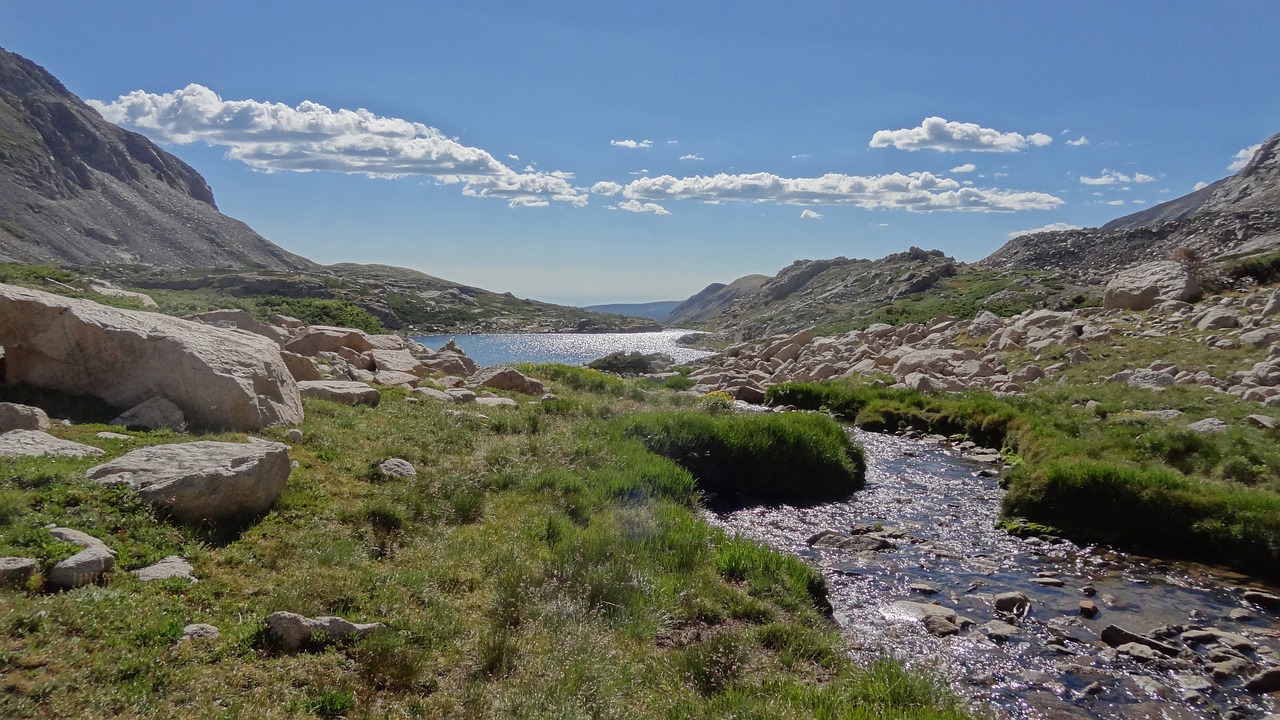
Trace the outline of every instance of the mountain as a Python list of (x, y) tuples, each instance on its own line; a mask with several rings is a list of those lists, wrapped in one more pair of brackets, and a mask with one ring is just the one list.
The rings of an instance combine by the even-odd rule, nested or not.
[(645, 318), (661, 322), (666, 320), (674, 308), (680, 305), (681, 301), (659, 301), (647, 303), (620, 303), (585, 306), (582, 309), (591, 311), (609, 313), (633, 317)]
[(769, 280), (768, 276), (754, 274), (741, 277), (727, 285), (720, 283), (712, 283), (702, 290), (679, 304), (670, 311), (667, 321), (674, 324), (705, 321), (723, 311), (737, 300), (753, 293)]
[(315, 264), (270, 243), (241, 222), (219, 213), (210, 187), (195, 170), (142, 136), (107, 122), (40, 66), (0, 47), (0, 261), (62, 265), (140, 264), (158, 267), (258, 267), (279, 270), (311, 269)]
[(1081, 277), (1102, 277), (1144, 261), (1168, 258), (1175, 251), (1183, 247), (1206, 259), (1280, 249), (1280, 133), (1264, 141), (1248, 164), (1232, 176), (1184, 196), (1110, 222), (1098, 228), (1036, 233), (1018, 236), (978, 264), (991, 269), (1033, 269), (1059, 271)]

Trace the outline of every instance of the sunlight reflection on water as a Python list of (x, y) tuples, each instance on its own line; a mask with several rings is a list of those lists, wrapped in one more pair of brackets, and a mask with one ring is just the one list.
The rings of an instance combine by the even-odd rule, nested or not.
[(582, 365), (617, 351), (652, 353), (663, 353), (672, 357), (680, 364), (712, 354), (707, 351), (683, 347), (676, 344), (676, 340), (694, 331), (676, 329), (655, 332), (582, 334), (560, 333), (534, 334), (472, 334), (421, 336), (411, 338), (433, 349), (438, 349), (453, 336), (466, 354), (482, 366), (487, 366), (523, 362), (555, 362), (573, 365)]

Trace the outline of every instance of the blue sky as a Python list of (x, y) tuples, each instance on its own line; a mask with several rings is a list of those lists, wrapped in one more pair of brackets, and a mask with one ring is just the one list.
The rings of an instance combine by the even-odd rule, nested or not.
[(58, 2), (7, 0), (0, 25), (0, 45), (40, 63), (112, 120), (151, 136), (206, 176), (223, 211), (245, 221), (271, 241), (315, 260), (390, 263), (497, 291), (570, 304), (677, 299), (748, 273), (772, 274), (799, 258), (877, 257), (918, 244), (973, 262), (994, 251), (1017, 231), (1048, 226), (1092, 226), (1180, 195), (1229, 174), (1238, 154), (1280, 130), (1280, 2), (925, 2), (917, 3), (635, 2), (455, 3), (251, 2)]

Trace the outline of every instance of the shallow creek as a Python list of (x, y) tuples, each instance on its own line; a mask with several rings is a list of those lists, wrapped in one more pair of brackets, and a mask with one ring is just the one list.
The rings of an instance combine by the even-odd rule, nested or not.
[[(814, 561), (825, 570), (835, 614), (856, 657), (888, 654), (942, 674), (961, 696), (1003, 718), (1258, 718), (1280, 711), (1278, 697), (1243, 690), (1243, 680), (1264, 668), (1280, 664), (1280, 612), (1245, 601), (1240, 585), (1280, 594), (1245, 577), (1193, 565), (1152, 561), (1101, 547), (1081, 547), (1064, 541), (1018, 538), (996, 528), (1002, 492), (995, 477), (981, 477), (982, 465), (939, 443), (854, 431), (868, 454), (867, 486), (848, 500), (810, 507), (772, 506), (711, 510), (712, 522)], [(825, 529), (850, 534), (875, 529), (895, 546), (878, 552), (810, 546), (808, 540)], [(959, 633), (938, 637), (896, 601), (938, 603), (957, 612)], [(1109, 624), (1161, 641), (1173, 654), (1118, 652), (1099, 640)], [(1020, 591), (1031, 600), (1026, 614), (997, 612), (994, 595)], [(1222, 629), (1246, 639), (1197, 640), (1181, 633), (1198, 628)], [(1083, 617), (1079, 603), (1093, 600), (1099, 611), (1094, 618)], [(998, 619), (1020, 627), (988, 625)]]

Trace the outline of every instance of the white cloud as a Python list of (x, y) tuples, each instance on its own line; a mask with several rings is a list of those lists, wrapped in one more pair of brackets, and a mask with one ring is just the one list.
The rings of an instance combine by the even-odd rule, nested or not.
[(192, 83), (184, 89), (159, 95), (137, 90), (111, 102), (87, 101), (109, 121), (139, 131), (160, 142), (183, 144), (198, 142), (227, 148), (226, 156), (262, 171), (327, 171), (387, 178), (416, 175), (432, 176), (440, 184), (462, 184), (464, 196), (505, 198), (513, 207), (543, 205), (552, 200), (579, 205), (587, 203), (587, 193), (568, 182), (573, 177), (566, 173), (516, 172), (482, 149), (466, 146), (437, 129), (418, 122), (379, 116), (365, 109), (333, 109), (307, 100), (297, 106), (249, 100), (224, 100), (207, 87)]
[(815, 211), (811, 209), (806, 208), (801, 212), (800, 217), (803, 219), (808, 219), (815, 220), (822, 219), (824, 215)]
[(1197, 191), (1202, 189), (1208, 186), (1208, 182), (1200, 181), (1193, 186), (1192, 191)]
[(1157, 178), (1143, 173), (1136, 173), (1132, 176), (1116, 171), (1109, 170), (1104, 168), (1100, 175), (1096, 177), (1081, 176), (1079, 180), (1082, 184), (1095, 186), (1104, 185), (1111, 185), (1121, 183), (1145, 183), (1152, 182)]
[(680, 157), (679, 160), (686, 161), (700, 161), (705, 159), (701, 155), (697, 153), (687, 154)]
[(650, 212), (659, 215), (670, 215), (671, 213), (661, 206), (655, 203), (647, 202), (643, 203), (633, 199), (624, 201), (618, 203), (616, 207), (629, 212), (638, 213)]
[(630, 139), (625, 139), (623, 140), (611, 140), (610, 143), (612, 146), (632, 149), (645, 149), (653, 147), (653, 141), (647, 139), (645, 140), (638, 141)]
[(1088, 145), (1089, 141), (1086, 136), (1082, 136), (1075, 140), (1067, 140), (1066, 144), (1070, 146), (1081, 146)]
[(513, 161), (519, 161), (519, 158), (520, 159), (518, 155), (509, 153), (510, 154), (507, 154), (508, 159), (509, 159)]
[(615, 195), (623, 190), (623, 185), (612, 181), (602, 181), (594, 184), (590, 189), (592, 193), (609, 196)]
[(799, 154), (791, 155), (791, 159), (795, 160), (800, 159), (807, 159), (811, 158), (811, 155), (804, 153)]
[(1261, 148), (1261, 142), (1254, 145), (1240, 150), (1233, 156), (1232, 160), (1227, 169), (1232, 172), (1236, 172), (1242, 169), (1247, 165), (1254, 155)]
[(1050, 223), (1040, 227), (1030, 229), (1015, 231), (1008, 234), (1010, 239), (1024, 235), (1034, 233), (1063, 231), (1080, 229), (1080, 226), (1062, 222)]
[(1034, 133), (1026, 136), (1015, 132), (1001, 132), (972, 123), (951, 122), (937, 116), (925, 118), (919, 127), (896, 130), (882, 130), (875, 132), (868, 146), (875, 148), (890, 147), (910, 151), (927, 149), (945, 152), (973, 151), (978, 152), (1019, 152), (1030, 146), (1040, 147), (1051, 143), (1053, 138), (1042, 133)]
[(976, 171), (976, 165), (972, 163), (967, 163), (951, 168), (950, 172), (955, 173), (970, 173)]
[(1125, 200), (1119, 200), (1115, 200), (1107, 201), (1103, 204), (1114, 206), (1121, 206), (1125, 204)]
[(673, 140), (667, 140), (666, 143), (670, 145), (676, 144), (680, 144), (678, 140), (671, 139)]
[(705, 203), (740, 202), (770, 202), (802, 206), (845, 205), (866, 208), (903, 208), (913, 211), (1013, 211), (1054, 208), (1063, 203), (1061, 199), (1045, 193), (969, 188), (952, 179), (919, 172), (908, 174), (897, 173), (875, 176), (852, 176), (833, 173), (813, 178), (786, 178), (767, 173), (703, 176), (677, 178), (669, 175), (641, 178), (628, 183), (622, 193), (629, 198), (661, 201), (690, 200)]

